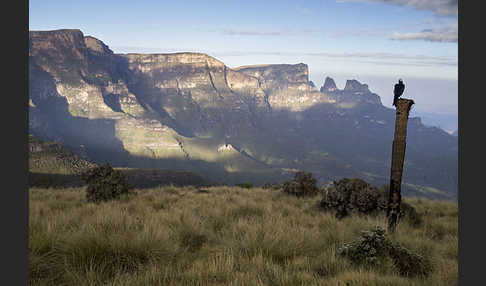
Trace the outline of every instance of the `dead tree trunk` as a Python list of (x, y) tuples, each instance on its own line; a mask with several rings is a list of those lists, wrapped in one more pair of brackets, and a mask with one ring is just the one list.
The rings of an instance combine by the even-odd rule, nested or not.
[(395, 131), (392, 149), (392, 157), (391, 168), (390, 185), (387, 211), (388, 225), (388, 229), (390, 232), (394, 232), (400, 212), (401, 194), (401, 185), (406, 145), (407, 123), (410, 109), (414, 102), (412, 99), (397, 99), (396, 112)]

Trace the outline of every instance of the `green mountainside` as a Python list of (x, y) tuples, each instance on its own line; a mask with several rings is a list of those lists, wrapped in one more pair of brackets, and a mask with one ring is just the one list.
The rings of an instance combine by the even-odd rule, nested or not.
[[(321, 185), (346, 177), (360, 177), (375, 185), (387, 184), (389, 177), (395, 111), (382, 105), (379, 96), (371, 92), (367, 85), (350, 79), (343, 90), (339, 90), (330, 78), (319, 91), (308, 79), (308, 66), (302, 63), (294, 64), (248, 66), (232, 69), (213, 57), (200, 53), (144, 54), (114, 54), (104, 43), (77, 30), (57, 30), (53, 31), (30, 31), (29, 36), (29, 132), (42, 139), (57, 140), (76, 154), (83, 153), (90, 161), (100, 163), (108, 160), (115, 167), (174, 170), (195, 172), (212, 181), (230, 184), (245, 182), (261, 185), (266, 182), (279, 183), (292, 177), (298, 169), (312, 172)], [(424, 126), (418, 118), (410, 118), (403, 181), (404, 194), (444, 198), (457, 198), (457, 138), (437, 128)]]

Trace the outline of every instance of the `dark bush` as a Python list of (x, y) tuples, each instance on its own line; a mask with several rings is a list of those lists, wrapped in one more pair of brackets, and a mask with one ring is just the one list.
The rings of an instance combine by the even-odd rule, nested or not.
[(385, 237), (385, 230), (378, 226), (373, 229), (369, 231), (362, 231), (361, 237), (357, 240), (353, 242), (348, 244), (344, 244), (341, 248), (337, 249), (339, 254), (348, 258), (354, 263), (359, 264), (364, 264), (373, 265), (380, 264), (387, 255), (391, 244), (389, 240)]
[(407, 203), (402, 201), (400, 205), (400, 218), (407, 220), (412, 226), (417, 227), (421, 226), (422, 222), (422, 218), (420, 214), (416, 211), (414, 207)]
[[(417, 212), (415, 208), (406, 202), (402, 200), (400, 204), (400, 214), (399, 219), (404, 219), (408, 221), (411, 225), (415, 227), (419, 227), (422, 223), (422, 219), (421, 215)], [(389, 189), (389, 185), (385, 185), (380, 188), (380, 191), (386, 199), (386, 203), (388, 199)]]
[(356, 264), (369, 266), (373, 266), (381, 264), (387, 259), (391, 259), (401, 275), (408, 276), (428, 275), (432, 269), (430, 262), (420, 255), (413, 253), (407, 249), (390, 241), (386, 236), (383, 228), (378, 226), (369, 231), (363, 231), (361, 237), (357, 240), (349, 244), (345, 244), (337, 250), (339, 255), (346, 257)]
[(236, 184), (236, 186), (243, 188), (253, 188), (253, 184), (249, 182), (243, 182), (245, 183)]
[[(343, 178), (325, 190), (323, 199), (321, 200), (320, 205), (325, 211), (335, 211), (336, 218), (342, 218), (354, 212), (364, 214), (373, 215), (386, 212), (388, 199), (388, 186), (384, 186), (379, 189), (372, 186), (363, 180), (358, 178), (353, 179)], [(402, 201), (401, 206), (400, 217), (408, 219), (413, 226), (418, 226), (422, 223), (420, 216), (412, 206)]]
[(131, 190), (133, 187), (126, 182), (125, 177), (121, 171), (114, 170), (107, 161), (104, 165), (90, 169), (81, 175), (88, 185), (87, 190), (87, 198), (88, 202), (96, 202), (107, 201), (120, 198), (121, 194), (134, 194)]
[(394, 245), (389, 251), (389, 255), (392, 259), (401, 276), (425, 276), (429, 274), (432, 270), (432, 266), (429, 260), (418, 254), (414, 253), (403, 247), (398, 245)]
[[(37, 187), (44, 188), (49, 188), (53, 186), (54, 186), (54, 181), (52, 178), (45, 174), (41, 174), (41, 175), (36, 176), (32, 185)], [(28, 174), (32, 177), (35, 175)]]
[(319, 193), (319, 189), (316, 184), (317, 180), (313, 177), (311, 172), (300, 171), (295, 174), (294, 180), (290, 181), (286, 181), (282, 187), (284, 192), (293, 195), (300, 197), (301, 196), (314, 196)]
[(387, 201), (387, 197), (384, 192), (373, 187), (362, 179), (352, 179), (344, 178), (337, 182), (325, 190), (324, 196), (320, 204), (322, 208), (328, 211), (335, 211), (336, 218), (342, 218), (353, 212), (357, 212), (365, 214), (370, 214), (386, 210)]

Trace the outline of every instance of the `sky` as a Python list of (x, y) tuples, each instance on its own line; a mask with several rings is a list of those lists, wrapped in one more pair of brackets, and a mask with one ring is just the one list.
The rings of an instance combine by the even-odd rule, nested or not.
[(402, 78), (406, 86), (404, 97), (413, 98), (416, 103), (414, 111), (457, 116), (458, 92), (458, 16), (457, 0), (328, 0), (230, 1), (160, 1), (150, 0), (128, 1), (123, 0), (85, 1), (29, 0), (29, 30), (80, 29), (83, 33), (100, 39), (116, 53), (165, 53), (189, 51), (206, 53), (222, 61), (229, 67), (257, 64), (304, 63), (308, 65), (310, 79), (320, 88), (326, 76), (334, 78), (339, 88), (343, 88), (347, 79), (356, 79), (369, 85), (370, 90), (380, 95), (384, 105), (391, 107), (393, 86), (398, 78)]

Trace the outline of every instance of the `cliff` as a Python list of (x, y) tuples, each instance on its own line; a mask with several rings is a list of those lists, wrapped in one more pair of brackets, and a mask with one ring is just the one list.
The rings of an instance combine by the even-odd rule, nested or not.
[(292, 111), (301, 111), (314, 105), (320, 103), (332, 103), (325, 94), (319, 93), (317, 89), (313, 86), (309, 80), (309, 75), (308, 66), (303, 63), (293, 65), (287, 64), (261, 65), (253, 66), (244, 66), (236, 68), (235, 70), (254, 77), (258, 79), (268, 98), (269, 105), (275, 109), (286, 109)]
[[(260, 87), (258, 79), (234, 71), (215, 58), (199, 53), (176, 53), (174, 54), (133, 54), (119, 55), (122, 59), (126, 60), (127, 70), (131, 73), (127, 83), (134, 92), (139, 95), (139, 100), (164, 118), (164, 122), (178, 131), (190, 137), (212, 132), (216, 129), (223, 128), (234, 119), (248, 126), (252, 125), (252, 119), (256, 117), (252, 110), (264, 110), (268, 107), (264, 97), (264, 92)], [(227, 113), (214, 112), (214, 109), (232, 110), (238, 113), (237, 119), (234, 113), (229, 117)]]
[[(225, 143), (227, 138), (255, 128), (259, 110), (265, 111), (268, 107), (257, 79), (234, 71), (216, 59), (205, 54), (189, 53), (145, 55), (130, 54), (122, 55), (113, 54), (107, 45), (90, 36), (84, 37), (80, 30), (57, 30), (59, 31), (30, 32), (30, 85), (29, 126), (32, 132), (42, 138), (52, 138), (66, 143), (71, 149), (79, 149), (79, 145), (84, 145), (92, 159), (98, 161), (108, 159), (122, 166), (141, 166), (166, 167), (171, 164), (168, 160), (199, 160), (205, 162), (219, 162), (220, 166), (212, 167), (217, 173), (244, 168), (258, 170), (262, 168), (261, 164), (238, 152), (220, 157), (218, 146)], [(186, 169), (187, 163), (180, 163)]]
[(309, 90), (308, 67), (305, 63), (300, 63), (295, 65), (285, 64), (266, 65), (248, 66), (237, 67), (235, 70), (259, 79), (262, 83), (264, 90), (269, 91), (288, 88), (305, 91)]

